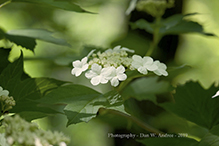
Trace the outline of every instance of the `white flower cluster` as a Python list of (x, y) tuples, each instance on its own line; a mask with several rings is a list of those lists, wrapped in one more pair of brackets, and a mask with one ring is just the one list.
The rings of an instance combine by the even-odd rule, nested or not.
[(1, 112), (3, 113), (11, 109), (12, 109), (13, 105), (14, 107), (16, 103), (15, 102), (15, 101), (11, 95), (9, 98), (9, 91), (7, 90), (3, 90), (3, 89), (0, 85), (0, 97), (1, 107), (2, 105), (1, 109), (2, 111)]
[(20, 115), (15, 115), (14, 117), (6, 116), (3, 121), (3, 125), (5, 126), (5, 136), (8, 144), (11, 146), (15, 144), (18, 144), (24, 146), (51, 146), (55, 145), (62, 146), (67, 146), (66, 142), (67, 143), (69, 143), (70, 140), (61, 133), (58, 132), (44, 131), (38, 128), (38, 127), (35, 123), (31, 123), (26, 121), (19, 116)]
[[(81, 61), (79, 60), (73, 62), (73, 68), (71, 72), (71, 73), (77, 77), (81, 75), (81, 73), (87, 70), (88, 70), (85, 74), (85, 76), (89, 79), (91, 79), (91, 84), (95, 86), (101, 83), (102, 84), (106, 84), (109, 80), (111, 84), (111, 85), (115, 87), (119, 85), (119, 81), (123, 81), (127, 79), (127, 75), (125, 73), (126, 69), (133, 70), (137, 70), (141, 73), (145, 75), (149, 72), (147, 71), (152, 71), (157, 75), (161, 76), (162, 75), (167, 76), (168, 74), (166, 70), (167, 68), (165, 64), (158, 61), (154, 61), (151, 57), (147, 56), (142, 58), (142, 57), (138, 55), (134, 55), (131, 57), (129, 57), (127, 52), (134, 53), (134, 50), (131, 50), (127, 48), (119, 46), (114, 47), (116, 48), (106, 50), (105, 52), (99, 52), (95, 54), (93, 49), (88, 56), (84, 57)], [(92, 55), (92, 59), (88, 62), (88, 58)]]

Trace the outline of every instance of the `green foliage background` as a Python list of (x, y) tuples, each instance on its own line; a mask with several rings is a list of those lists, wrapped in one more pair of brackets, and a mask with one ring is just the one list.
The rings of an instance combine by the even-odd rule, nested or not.
[[(50, 36), (54, 36), (50, 40), (42, 41), (39, 35), (37, 41), (30, 39), (30, 43), (32, 40), (32, 46), (27, 46), (31, 48), (35, 45), (34, 54), (29, 50), (22, 48), (24, 59), (24, 70), (32, 77), (50, 77), (79, 84), (85, 84), (89, 87), (93, 88), (88, 81), (83, 77), (76, 78), (70, 74), (72, 61), (81, 58), (80, 54), (84, 44), (97, 46), (101, 48), (107, 48), (117, 41), (122, 40), (127, 34), (128, 21), (123, 14), (128, 5), (128, 1), (124, 0), (117, 1), (111, 0), (104, 2), (96, 0), (90, 1), (82, 0), (84, 1), (76, 1), (83, 7), (76, 10), (81, 12), (85, 10), (94, 13), (98, 13), (98, 15), (87, 13), (78, 13), (39, 5), (24, 3), (12, 3), (0, 9), (0, 26), (10, 40), (14, 40), (13, 37), (13, 31), (7, 31), (27, 28), (42, 29), (46, 29), (52, 32), (56, 32), (54, 35), (49, 32), (39, 33)], [(137, 80), (123, 90), (122, 95), (128, 99), (126, 103), (128, 108), (133, 99), (129, 99), (129, 96), (135, 96), (138, 101), (145, 100), (142, 95), (148, 94), (147, 99), (155, 104), (160, 104), (161, 107), (186, 119), (180, 118), (168, 113), (155, 117), (151, 118), (151, 124), (156, 127), (157, 124), (161, 128), (173, 126), (170, 132), (178, 131), (178, 125), (171, 124), (170, 120), (180, 121), (183, 126), (187, 127), (185, 131), (195, 135), (194, 132), (201, 131), (205, 131), (205, 129), (199, 127), (194, 123), (211, 130), (206, 131), (207, 135), (199, 135), (198, 139), (204, 137), (199, 145), (204, 146), (211, 137), (218, 139), (218, 125), (218, 113), (213, 111), (219, 111), (215, 101), (199, 100), (198, 96), (194, 96), (194, 105), (205, 107), (202, 109), (196, 109), (208, 116), (212, 116), (207, 119), (217, 119), (213, 121), (208, 121), (200, 120), (198, 113), (191, 113), (192, 117), (187, 117), (181, 110), (187, 106), (180, 102), (182, 105), (177, 105), (177, 97), (181, 96), (176, 94), (176, 105), (157, 103), (154, 94), (159, 94), (167, 92), (172, 89), (167, 82), (163, 81), (154, 85), (154, 87), (160, 87), (163, 89), (148, 92), (138, 87), (143, 83), (154, 82), (157, 78), (148, 78), (144, 80)], [(193, 34), (185, 34), (181, 36), (181, 41), (175, 59), (177, 63), (190, 65), (194, 68), (174, 80), (175, 84), (184, 83), (189, 80), (199, 81), (205, 88), (209, 88), (215, 81), (218, 81), (218, 74), (219, 52), (217, 49), (218, 38), (210, 38), (203, 35)], [(66, 129), (67, 118), (61, 115), (37, 120), (43, 129), (50, 129), (63, 131), (72, 136), (70, 145), (83, 146), (81, 145), (93, 146), (113, 146), (113, 141), (107, 137), (106, 133), (114, 130), (110, 127), (97, 119), (92, 120), (88, 123), (82, 123), (75, 125), (71, 125)], [(193, 0), (185, 2), (184, 10), (184, 14), (198, 12), (198, 15), (191, 16), (191, 20), (196, 20), (205, 26), (204, 30), (207, 32), (213, 32), (217, 35), (218, 31), (217, 20), (217, 6), (219, 5), (217, 1)], [(131, 49), (135, 49), (137, 54), (145, 54), (143, 50), (149, 46), (149, 42), (141, 38), (135, 34), (131, 34), (123, 44), (127, 45)], [(193, 91), (203, 91), (200, 96), (206, 93), (206, 98), (212, 96), (218, 89), (213, 87), (206, 91), (196, 83), (188, 83), (188, 92), (191, 92), (189, 86), (194, 87)], [(90, 89), (90, 94), (94, 94), (98, 98), (111, 89), (108, 85), (95, 87), (96, 92)], [(14, 45), (8, 60), (13, 61), (21, 55), (20, 52), (21, 47)], [(43, 102), (49, 104), (53, 104), (49, 98), (56, 94), (67, 91), (60, 88), (59, 89), (46, 95), (46, 100), (42, 99), (38, 102)], [(68, 119), (74, 119), (75, 115), (72, 111), (68, 112), (73, 105), (69, 104), (65, 109)], [(77, 89), (87, 88), (85, 87), (75, 87), (69, 84), (68, 92), (75, 97), (80, 96), (80, 91), (77, 96), (69, 91)], [(0, 45), (10, 49), (13, 43), (0, 41)], [(62, 98), (60, 93), (60, 100), (58, 99), (54, 102), (61, 103), (68, 103), (70, 100)], [(154, 145), (154, 139), (149, 139), (140, 142), (150, 145)], [(185, 140), (185, 144), (191, 141), (191, 145), (198, 145), (198, 142), (189, 140)], [(58, 41), (54, 38), (63, 38), (58, 40), (59, 46), (48, 42)], [(25, 110), (20, 109), (23, 115), (33, 115), (33, 113), (25, 113)], [(105, 115), (114, 111), (104, 111), (103, 120)], [(137, 108), (131, 112), (135, 114), (139, 112)], [(182, 143), (177, 141), (171, 140), (173, 144)], [(205, 108), (210, 108), (212, 111), (205, 112)], [(179, 93), (184, 87), (179, 87), (178, 89)], [(189, 120), (193, 123), (186, 123), (185, 119)], [(6, 68), (1, 63), (0, 68)], [(18, 73), (19, 78), (21, 78), (22, 73)], [(99, 110), (97, 109), (91, 114), (94, 114)], [(70, 120), (70, 124), (77, 122)], [(53, 89), (55, 85), (50, 82)], [(160, 120), (162, 124), (155, 123)], [(133, 110), (132, 106), (127, 110)], [(48, 111), (48, 114), (55, 111)], [(164, 120), (162, 117), (169, 117)], [(16, 35), (20, 33), (14, 31)], [(67, 39), (67, 43), (62, 41)], [(45, 83), (46, 79), (42, 78), (42, 79)], [(60, 105), (60, 110), (64, 108)], [(160, 141), (157, 145), (164, 142)], [(198, 130), (192, 130), (198, 127)], [(170, 141), (168, 138), (164, 141)], [(5, 64), (9, 63), (5, 60)], [(62, 84), (56, 82), (55, 84)]]

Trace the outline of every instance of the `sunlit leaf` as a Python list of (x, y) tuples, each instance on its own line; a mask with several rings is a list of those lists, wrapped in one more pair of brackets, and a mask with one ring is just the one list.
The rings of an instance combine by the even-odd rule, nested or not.
[(64, 1), (48, 0), (12, 0), (12, 2), (24, 2), (36, 4), (51, 6), (57, 8), (70, 11), (79, 12), (85, 12), (90, 13), (88, 12), (83, 9), (78, 5), (68, 1)]
[(213, 85), (208, 89), (207, 90), (202, 87), (199, 83), (193, 82), (189, 82), (184, 85), (181, 85), (176, 88), (176, 92), (174, 95), (175, 103), (165, 103), (161, 104), (161, 106), (170, 111), (182, 117), (199, 125), (207, 128), (210, 129), (215, 125), (219, 124), (219, 105), (218, 107), (219, 99), (218, 97), (212, 98), (212, 97), (219, 89), (218, 87), (214, 87)]
[(36, 45), (36, 40), (41, 40), (47, 42), (53, 43), (54, 44), (66, 46), (71, 46), (63, 39), (62, 39), (54, 37), (52, 32), (42, 29), (29, 29), (11, 30), (6, 33), (1, 28), (0, 30), (0, 38), (4, 38), (9, 40), (10, 41), (14, 43), (30, 50), (34, 52), (34, 49)]

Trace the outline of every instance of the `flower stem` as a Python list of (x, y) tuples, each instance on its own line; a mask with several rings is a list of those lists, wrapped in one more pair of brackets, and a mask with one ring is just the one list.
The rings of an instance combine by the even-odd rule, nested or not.
[(7, 1), (2, 4), (0, 4), (0, 8), (1, 8), (6, 5), (12, 2), (11, 1), (12, 0)]
[(161, 38), (159, 31), (160, 31), (160, 23), (161, 17), (156, 17), (155, 21), (155, 25), (153, 33), (153, 40), (151, 44), (150, 43), (150, 47), (147, 52), (145, 56), (150, 56), (157, 47), (158, 44)]

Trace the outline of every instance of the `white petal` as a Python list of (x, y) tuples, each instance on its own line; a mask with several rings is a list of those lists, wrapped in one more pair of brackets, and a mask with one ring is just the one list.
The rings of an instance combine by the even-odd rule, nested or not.
[(105, 84), (109, 81), (105, 78), (103, 76), (100, 80), (100, 83)]
[(132, 58), (134, 61), (138, 62), (142, 62), (143, 61), (141, 56), (137, 55), (133, 55)]
[(89, 65), (88, 64), (84, 64), (86, 65), (83, 65), (81, 69), (83, 70), (81, 71), (86, 71), (87, 70)]
[(168, 76), (168, 72), (164, 70), (163, 69), (161, 73), (163, 74), (161, 75)]
[(78, 67), (79, 69), (82, 65), (80, 61), (78, 60), (77, 60), (72, 63), (73, 65), (73, 67)]
[(115, 67), (111, 66), (112, 67), (103, 68), (101, 71), (101, 75), (103, 76), (108, 80), (112, 79), (112, 77), (116, 76), (116, 71)]
[(74, 75), (75, 75), (76, 72), (78, 68), (74, 68), (71, 70), (71, 74)]
[(86, 57), (84, 57), (81, 61), (82, 65), (87, 64), (87, 62), (88, 58)]
[(77, 77), (81, 75), (82, 71), (81, 69), (77, 69), (75, 73), (76, 78)]
[(95, 76), (97, 77), (93, 77), (91, 80), (91, 84), (95, 86), (99, 84), (101, 80), (101, 76)]
[(148, 64), (152, 64), (153, 63), (153, 59), (150, 57), (147, 56), (143, 58), (144, 65), (145, 63)]
[(133, 53), (136, 51), (123, 47), (120, 49), (128, 52)]
[(65, 142), (61, 142), (60, 141), (59, 146), (67, 146)]
[(0, 85), (0, 92), (4, 90), (3, 89)]
[(95, 63), (91, 66), (92, 71), (97, 72), (95, 73), (100, 74), (102, 69), (103, 68), (99, 65)]
[(121, 46), (120, 45), (115, 47), (114, 47), (113, 51), (119, 51)]
[(97, 76), (97, 74), (91, 70), (89, 70), (89, 71), (85, 73), (85, 76), (89, 79), (93, 78), (93, 77)]
[(165, 70), (167, 69), (167, 67), (164, 63), (160, 63), (160, 64), (159, 68)]
[(153, 63), (152, 65), (148, 65), (146, 68), (150, 71), (153, 71), (158, 69), (158, 66), (157, 65)]
[(117, 75), (117, 76), (120, 81), (122, 81), (126, 80), (127, 76), (126, 74), (121, 74)]
[(120, 65), (116, 70), (116, 72), (117, 74), (122, 73), (126, 72), (125, 71), (125, 70), (124, 66)]
[(130, 64), (136, 69), (137, 69), (142, 66), (142, 64), (138, 62), (134, 61)]
[(118, 86), (119, 82), (117, 78), (112, 78), (111, 81), (111, 85), (115, 87)]
[(6, 96), (10, 95), (9, 94), (9, 91), (7, 90), (3, 90), (0, 94)]
[(156, 75), (161, 76), (162, 75), (159, 70), (154, 70), (156, 71), (153, 71)]
[(143, 74), (146, 75), (148, 72), (146, 68), (142, 67), (138, 68), (138, 71)]

